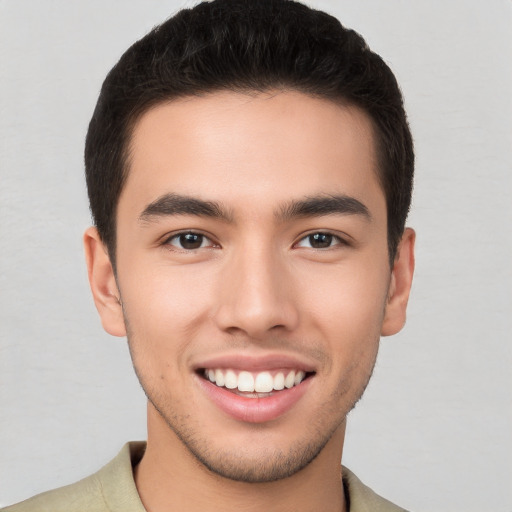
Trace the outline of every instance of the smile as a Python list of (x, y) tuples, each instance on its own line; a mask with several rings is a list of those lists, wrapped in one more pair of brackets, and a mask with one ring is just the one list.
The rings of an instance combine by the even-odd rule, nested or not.
[[(238, 371), (231, 369), (204, 369), (204, 377), (219, 387), (243, 393), (270, 393), (274, 391), (280, 391), (284, 389), (290, 389), (300, 384), (306, 377), (306, 372), (302, 370), (264, 371), (260, 372)], [(258, 394), (254, 396), (260, 397)]]
[(197, 362), (193, 368), (199, 388), (208, 402), (224, 415), (241, 423), (263, 423), (276, 420), (294, 410), (300, 410), (299, 403), (308, 403), (304, 396), (310, 396), (309, 390), (316, 389), (318, 369), (314, 362), (289, 354), (270, 353), (256, 357), (238, 353), (230, 353), (212, 357)]

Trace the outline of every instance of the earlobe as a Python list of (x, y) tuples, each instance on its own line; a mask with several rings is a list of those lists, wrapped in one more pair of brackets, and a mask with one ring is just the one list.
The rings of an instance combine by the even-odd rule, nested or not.
[(126, 331), (120, 296), (111, 262), (107, 251), (100, 237), (96, 228), (92, 227), (86, 230), (83, 238), (89, 281), (95, 304), (101, 319), (103, 327), (109, 334), (116, 336), (126, 336)]
[(387, 336), (395, 334), (401, 330), (405, 323), (407, 305), (413, 278), (415, 260), (414, 256), (415, 234), (414, 230), (410, 228), (406, 228), (399, 246), (392, 272), (384, 318), (381, 333), (382, 336)]

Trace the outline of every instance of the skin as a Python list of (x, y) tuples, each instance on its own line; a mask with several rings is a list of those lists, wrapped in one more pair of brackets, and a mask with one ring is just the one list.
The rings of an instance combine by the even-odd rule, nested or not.
[[(148, 397), (148, 448), (134, 475), (143, 504), (151, 511), (176, 510), (344, 510), (340, 463), (347, 415), (364, 391), (375, 363), (380, 336), (397, 333), (403, 326), (414, 266), (414, 231), (406, 229), (393, 268), (388, 265), (386, 201), (378, 181), (374, 139), (370, 119), (359, 109), (289, 91), (254, 95), (225, 92), (159, 104), (141, 117), (133, 132), (129, 176), (119, 199), (117, 215), (117, 276), (95, 229), (91, 227), (84, 236), (91, 288), (105, 329), (115, 336), (127, 336), (136, 372)], [(197, 365), (209, 358), (230, 355), (256, 358), (277, 354), (306, 361), (315, 370), (303, 395), (290, 409), (272, 421), (253, 423), (232, 418), (213, 403), (198, 383)], [(214, 202), (223, 210), (224, 217), (189, 214), (143, 214), (165, 193)], [(330, 212), (325, 214), (283, 215), (289, 205), (312, 197), (323, 198), (335, 196), (350, 197), (366, 207), (367, 213)], [(182, 231), (205, 235), (198, 249), (188, 249), (179, 244)], [(332, 235), (321, 248), (311, 242), (313, 233)]]

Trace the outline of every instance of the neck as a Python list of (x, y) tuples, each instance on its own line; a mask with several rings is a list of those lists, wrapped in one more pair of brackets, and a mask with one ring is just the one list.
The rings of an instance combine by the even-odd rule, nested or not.
[(320, 453), (310, 464), (290, 477), (271, 482), (259, 483), (249, 483), (230, 480), (212, 472), (196, 459), (150, 405), (148, 409), (148, 442), (146, 452), (142, 460), (135, 469), (135, 482), (144, 507), (150, 512), (169, 512), (186, 510), (190, 512), (206, 512), (222, 510), (226, 512), (256, 512), (291, 511), (298, 512), (316, 510), (328, 512), (342, 512), (346, 511), (341, 476), (341, 459), (345, 425), (339, 427)]

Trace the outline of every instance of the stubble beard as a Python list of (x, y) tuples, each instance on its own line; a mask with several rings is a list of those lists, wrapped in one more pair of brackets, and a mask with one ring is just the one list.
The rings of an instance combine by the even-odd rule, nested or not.
[[(233, 481), (249, 483), (266, 483), (290, 477), (303, 469), (316, 459), (332, 437), (345, 421), (347, 415), (354, 407), (364, 393), (372, 374), (377, 352), (358, 393), (354, 394), (352, 400), (347, 400), (349, 389), (350, 379), (345, 379), (319, 409), (322, 413), (317, 416), (314, 421), (304, 426), (304, 433), (299, 441), (285, 451), (277, 449), (259, 450), (256, 456), (247, 451), (223, 449), (222, 451), (212, 449), (205, 434), (199, 433), (193, 426), (186, 415), (177, 415), (174, 398), (160, 394), (154, 390), (137, 365), (132, 343), (130, 342), (131, 336), (127, 336), (134, 369), (143, 390), (151, 404), (186, 449), (203, 468), (216, 475)], [(338, 404), (340, 408), (334, 408), (333, 403)]]
[[(319, 424), (323, 421), (318, 421), (306, 428), (301, 440), (287, 450), (259, 448), (257, 455), (238, 449), (232, 449), (215, 450), (210, 447), (206, 436), (200, 434), (192, 428), (186, 417), (181, 417), (172, 413), (173, 409), (169, 401), (157, 396), (149, 391), (139, 376), (139, 379), (149, 401), (170, 429), (199, 464), (213, 474), (233, 481), (249, 483), (267, 483), (290, 477), (308, 466), (322, 451), (333, 435), (345, 420), (345, 416), (341, 416), (339, 421), (333, 424), (328, 432)], [(329, 411), (328, 417), (339, 411)]]
[(257, 456), (240, 450), (212, 450), (208, 448), (208, 443), (206, 439), (202, 439), (189, 429), (183, 428), (175, 421), (169, 421), (168, 416), (162, 412), (151, 402), (160, 415), (199, 464), (212, 474), (237, 482), (252, 483), (268, 483), (290, 477), (306, 467), (318, 456), (331, 437), (334, 431), (308, 442), (298, 443), (287, 451), (281, 450), (259, 450)]

